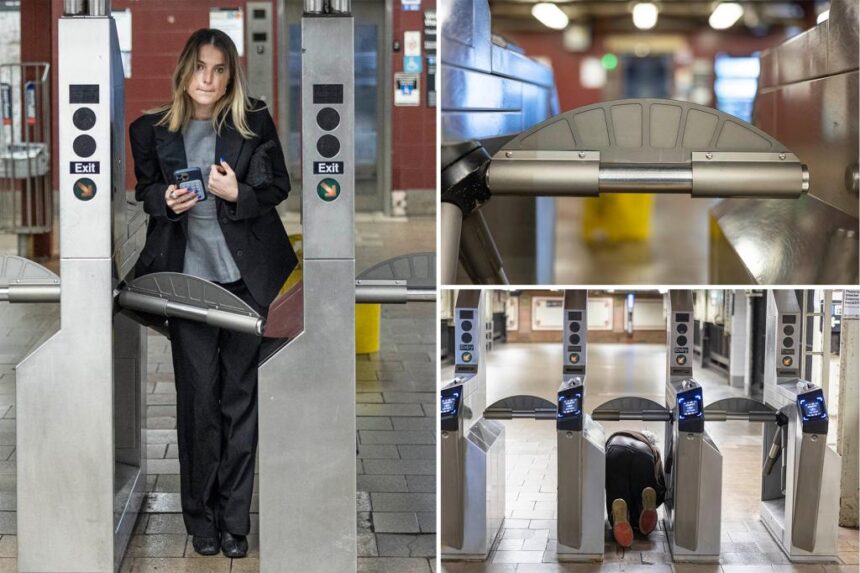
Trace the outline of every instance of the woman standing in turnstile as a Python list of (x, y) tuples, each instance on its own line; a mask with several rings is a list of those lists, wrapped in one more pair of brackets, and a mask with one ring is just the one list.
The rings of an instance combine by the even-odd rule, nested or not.
[(631, 547), (634, 537), (634, 529), (646, 537), (657, 527), (657, 508), (663, 503), (666, 491), (662, 460), (653, 434), (630, 431), (621, 431), (611, 435), (606, 443), (606, 469), (605, 473), (607, 510), (616, 542), (623, 547)]
[[(138, 260), (137, 275), (163, 271), (182, 272), (215, 282), (245, 301), (262, 316), (298, 261), (274, 206), (286, 199), (291, 186), (274, 123), (264, 104), (250, 98), (235, 46), (225, 32), (202, 28), (189, 37), (173, 73), (171, 102), (156, 110), (150, 110), (130, 125), (130, 139), (135, 164), (136, 196), (149, 216), (146, 245)], [(209, 556), (221, 550), (228, 557), (245, 557), (257, 443), (257, 373), (260, 339), (252, 335), (237, 333), (182, 319), (169, 318), (169, 324), (177, 393), (177, 421), (183, 518), (196, 552)], [(197, 168), (205, 196), (175, 185), (185, 169)]]

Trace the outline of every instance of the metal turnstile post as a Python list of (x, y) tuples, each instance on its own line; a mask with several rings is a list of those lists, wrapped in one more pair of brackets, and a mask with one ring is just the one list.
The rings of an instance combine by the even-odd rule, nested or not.
[(486, 362), (483, 358), (483, 317), (482, 292), (477, 290), (463, 290), (458, 293), (455, 311), (455, 380), (443, 388), (441, 395), (441, 502), (442, 510), (441, 551), (443, 560), (485, 560), (500, 532), (505, 515), (505, 434), (503, 425), (484, 416), (486, 401)]
[[(302, 20), (302, 195), (304, 250), (302, 295), (289, 313), (303, 314), (303, 331), (263, 363), (259, 368), (260, 564), (261, 572), (343, 573), (357, 569), (356, 527), (355, 376), (354, 128), (354, 21), (347, 2), (331, 3), (308, 0)], [(270, 309), (270, 322), (280, 305), (277, 300)]]

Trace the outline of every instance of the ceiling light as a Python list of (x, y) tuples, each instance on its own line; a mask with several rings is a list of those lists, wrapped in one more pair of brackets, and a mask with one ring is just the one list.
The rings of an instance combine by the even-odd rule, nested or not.
[(568, 26), (569, 19), (566, 13), (559, 8), (555, 3), (543, 2), (534, 5), (531, 11), (532, 15), (543, 24), (552, 29), (561, 30)]
[(633, 8), (633, 21), (635, 26), (639, 29), (644, 30), (648, 30), (654, 27), (656, 24), (658, 16), (658, 10), (656, 4), (649, 2), (642, 2), (636, 4)]
[(739, 3), (729, 2), (722, 2), (715, 7), (709, 18), (709, 25), (714, 29), (720, 30), (727, 29), (734, 25), (740, 18), (743, 14), (743, 8)]

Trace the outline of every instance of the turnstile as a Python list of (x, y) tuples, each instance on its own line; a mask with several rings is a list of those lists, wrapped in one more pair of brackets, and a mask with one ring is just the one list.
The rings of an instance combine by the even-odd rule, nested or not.
[(804, 326), (796, 292), (788, 290), (768, 291), (764, 395), (765, 403), (783, 415), (785, 422), (778, 426), (766, 426), (763, 435), (763, 470), (760, 514), (763, 523), (787, 557), (793, 562), (837, 561), (840, 456), (826, 444), (829, 422), (825, 398), (821, 388), (801, 378), (802, 331)]
[(664, 527), (673, 562), (719, 562), (722, 464), (722, 458), (718, 448), (705, 429), (705, 412), (702, 387), (692, 378), (693, 314), (692, 291), (671, 290), (668, 296), (667, 365), (665, 407), (645, 398), (629, 397), (614, 399), (593, 410), (592, 417), (596, 420), (637, 420), (666, 422), (664, 448), (664, 468), (667, 490), (664, 503)]
[(446, 144), (442, 147), (441, 200), (441, 264), (443, 285), (456, 283), (457, 261), (461, 258), (473, 281), (486, 284), (506, 282), (505, 272), (487, 225), (472, 229), (479, 239), (469, 241), (470, 249), (461, 248), (461, 233), (470, 217), (493, 197), (595, 196), (610, 192), (688, 193), (694, 197), (799, 198), (809, 190), (809, 174), (805, 165), (780, 142), (757, 128), (723, 112), (692, 103), (657, 99), (638, 99), (605, 102), (574, 109), (555, 116), (517, 135), (491, 156), (480, 142), (469, 141)]
[(483, 292), (476, 290), (462, 290), (458, 293), (455, 308), (455, 379), (441, 390), (440, 406), (441, 422), (441, 559), (480, 560), (486, 559), (500, 531), (505, 515), (505, 434), (503, 424), (483, 417), (486, 401), (486, 363), (483, 359)]
[(110, 15), (109, 2), (69, 2), (58, 25), (59, 43), (60, 225), (61, 279), (38, 264), (16, 257), (0, 257), (0, 299), (15, 302), (60, 302), (60, 329), (21, 361), (16, 372), (18, 569), (23, 572), (110, 572), (118, 570), (143, 500), (146, 477), (145, 410), (146, 335), (140, 323), (152, 320), (124, 309), (182, 317), (258, 333), (262, 325), (258, 315), (232, 294), (209, 282), (176, 273), (163, 273), (135, 279), (133, 269), (144, 243), (145, 219), (140, 205), (125, 196), (125, 145), (124, 80), (115, 24)]
[(564, 295), (563, 312), (563, 358), (562, 381), (557, 393), (555, 403), (533, 396), (515, 396), (498, 401), (485, 410), (485, 417), (495, 419), (530, 418), (552, 420), (556, 421), (558, 462), (557, 469), (557, 558), (561, 561), (599, 561), (603, 560), (605, 529), (605, 439), (603, 428), (584, 412), (584, 402), (587, 356), (587, 290), (567, 290)]
[[(60, 159), (65, 167), (60, 177), (62, 281), (47, 269), (20, 257), (0, 257), (0, 301), (61, 303), (61, 329), (22, 361), (17, 372), (18, 564), (20, 571), (112, 572), (118, 570), (142, 501), (145, 482), (145, 396), (146, 340), (141, 323), (164, 332), (164, 318), (179, 317), (246, 333), (265, 335), (260, 372), (260, 473), (261, 571), (283, 571), (286, 562), (300, 571), (341, 572), (356, 569), (355, 518), (354, 302), (435, 301), (435, 259), (431, 253), (398, 257), (371, 268), (369, 280), (355, 281), (353, 222), (353, 124), (352, 23), (348, 2), (307, 2), (303, 25), (304, 75), (305, 239), (304, 280), (272, 303), (267, 324), (241, 300), (214, 283), (179, 273), (158, 273), (135, 278), (133, 270), (143, 244), (145, 218), (139, 205), (125, 197), (123, 77), (116, 33), (108, 2), (68, 1), (60, 26)], [(320, 348), (337, 348), (323, 361), (318, 360)]]

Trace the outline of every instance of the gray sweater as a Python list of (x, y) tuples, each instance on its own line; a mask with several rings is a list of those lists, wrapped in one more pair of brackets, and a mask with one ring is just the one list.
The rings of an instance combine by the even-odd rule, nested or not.
[(212, 165), (215, 161), (216, 134), (210, 120), (192, 120), (183, 132), (183, 138), (188, 168), (199, 167), (202, 172), (204, 187), (207, 187), (207, 200), (198, 203), (187, 212), (188, 220), (188, 238), (185, 255), (183, 273), (220, 283), (234, 282), (242, 278), (229, 250), (217, 220), (216, 199), (214, 195), (209, 195), (207, 183)]

